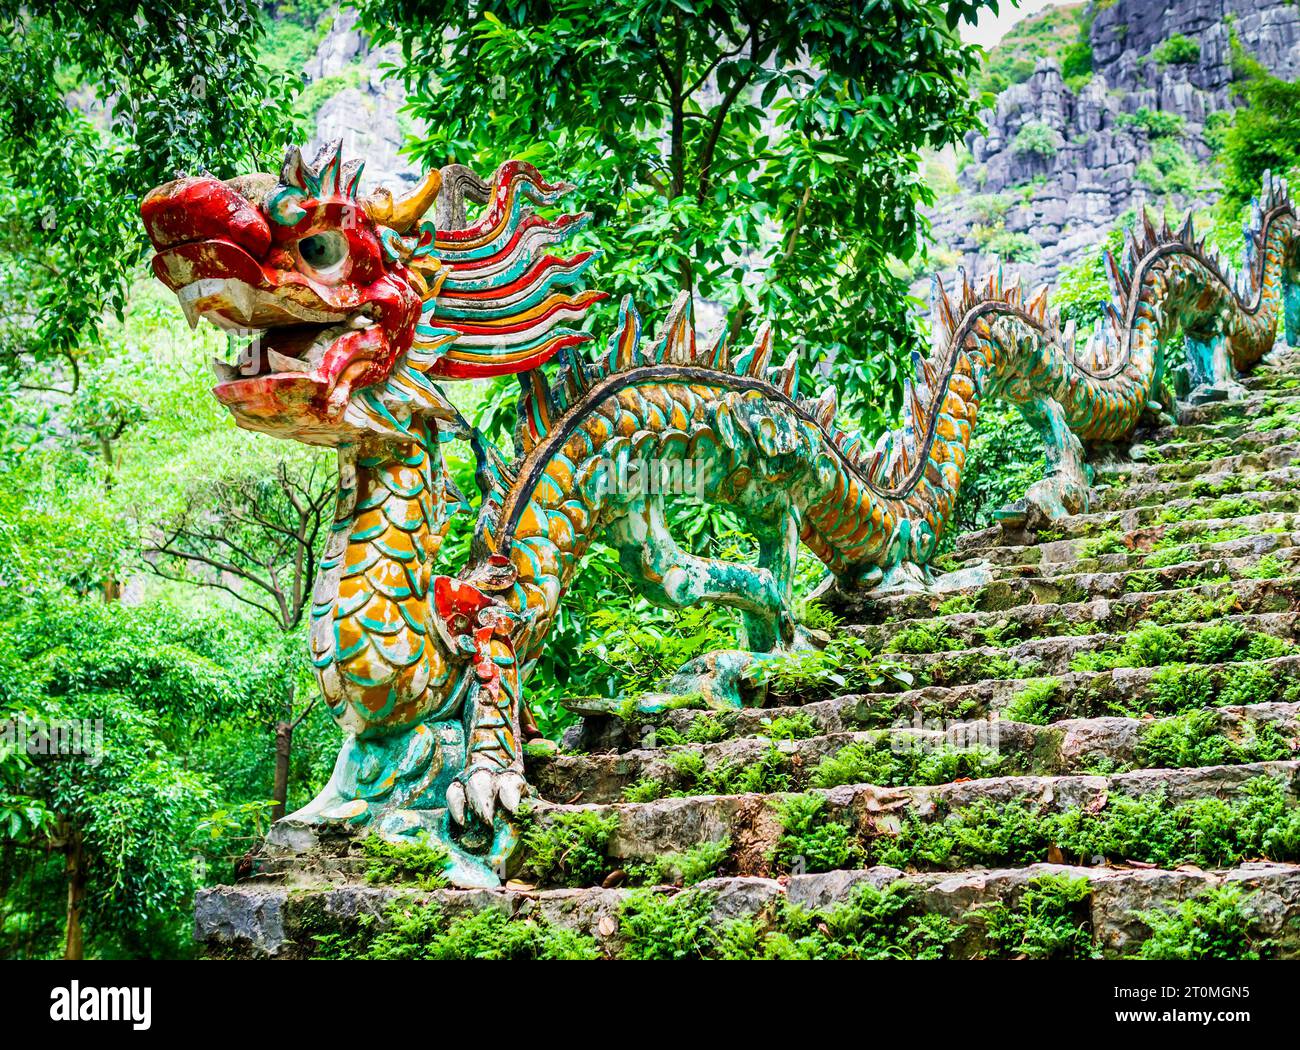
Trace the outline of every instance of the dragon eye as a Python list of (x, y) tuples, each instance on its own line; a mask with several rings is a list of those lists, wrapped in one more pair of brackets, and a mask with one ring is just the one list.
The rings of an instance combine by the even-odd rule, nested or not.
[(311, 235), (300, 240), (297, 245), (299, 258), (306, 268), (323, 276), (334, 276), (331, 272), (337, 268), (347, 256), (348, 248), (346, 239), (340, 232), (329, 231)]

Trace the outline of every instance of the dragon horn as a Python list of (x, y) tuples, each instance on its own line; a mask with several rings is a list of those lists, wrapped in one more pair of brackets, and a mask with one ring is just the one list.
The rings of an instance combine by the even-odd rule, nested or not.
[(399, 233), (404, 234), (421, 219), (432, 205), (442, 187), (441, 173), (437, 169), (427, 172), (413, 190), (400, 198), (394, 199), (390, 191), (381, 187), (364, 199), (361, 206), (376, 224), (390, 227)]

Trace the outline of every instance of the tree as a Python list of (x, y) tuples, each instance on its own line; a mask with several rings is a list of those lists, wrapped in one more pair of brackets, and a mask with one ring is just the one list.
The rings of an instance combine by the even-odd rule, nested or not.
[(290, 130), (285, 77), (274, 77), (258, 62), (259, 6), (251, 0), (172, 0), (162, 5), (127, 0), (68, 5), (55, 0), (0, 0), (0, 187), (0, 295), (4, 295), (6, 323), (0, 326), (0, 363), (13, 367), (36, 360), (59, 360), (74, 390), (87, 337), (93, 340), (105, 310), (123, 314), (127, 280), (147, 244), (137, 212), (140, 195), (160, 182), (201, 169), (228, 176), (256, 169), (260, 160), (274, 157)]
[(1272, 75), (1243, 48), (1234, 31), (1232, 37), (1234, 73), (1238, 79), (1235, 89), (1247, 104), (1236, 111), (1232, 125), (1226, 130), (1221, 154), (1225, 192), (1223, 204), (1234, 212), (1258, 194), (1264, 171), (1270, 170), (1275, 174), (1294, 177), (1300, 169), (1300, 80), (1289, 82)]
[(880, 426), (891, 416), (901, 390), (901, 364), (915, 345), (905, 278), (890, 271), (889, 261), (915, 256), (924, 227), (915, 206), (932, 198), (919, 174), (917, 149), (951, 144), (978, 121), (966, 78), (977, 69), (979, 50), (961, 43), (953, 28), (985, 4), (894, 0), (869, 5), (843, 0), (779, 4), (677, 0), (423, 2), (419, 0), (360, 0), (364, 22), (378, 42), (400, 41), (410, 111), (430, 129), (414, 152), (429, 167), (456, 161), (484, 170), (513, 155), (534, 162), (549, 176), (577, 183), (577, 199), (596, 216), (591, 238), (605, 252), (598, 282), (618, 297), (630, 292), (653, 325), (679, 289), (732, 308), (731, 329), (738, 336), (770, 317), (786, 345), (798, 349), (805, 364), (827, 362), (847, 399), (863, 409), (863, 423)]
[(269, 617), (282, 632), (279, 659), (285, 669), (282, 703), (266, 713), (274, 729), (276, 762), (273, 789), (273, 819), (285, 815), (294, 731), (309, 716), (320, 698), (314, 690), (309, 701), (298, 707), (302, 640), (298, 631), (311, 598), (322, 532), (334, 500), (333, 476), (320, 456), (313, 456), (304, 463), (281, 460), (271, 474), (235, 474), (201, 486), (177, 515), (159, 526), (146, 543), (145, 556), (153, 572), (166, 578), (218, 589)]

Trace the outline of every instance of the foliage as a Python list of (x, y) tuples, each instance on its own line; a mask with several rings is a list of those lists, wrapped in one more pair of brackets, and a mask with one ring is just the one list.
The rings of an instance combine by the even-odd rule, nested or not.
[(769, 922), (750, 916), (723, 922), (713, 920), (713, 895), (694, 890), (670, 896), (640, 890), (625, 901), (620, 918), (620, 929), (626, 941), (624, 959), (721, 959), (725, 960), (792, 959), (937, 959), (946, 957), (950, 946), (959, 938), (965, 927), (938, 915), (917, 914), (909, 893), (901, 886), (878, 887), (866, 882), (854, 886), (845, 900), (830, 907), (813, 910), (780, 901)]
[(855, 742), (822, 759), (810, 773), (809, 782), (812, 787), (828, 788), (844, 784), (872, 784), (882, 786), (923, 785), (947, 783), (960, 779), (994, 776), (1002, 762), (1001, 757), (985, 748), (958, 748), (946, 744), (930, 746), (920, 741), (901, 746), (884, 736), (870, 743)]
[(355, 936), (344, 937), (334, 934), (318, 937), (318, 958), (376, 960), (593, 960), (602, 957), (598, 947), (590, 937), (537, 918), (514, 919), (492, 908), (448, 919), (438, 901), (395, 903), (388, 908), (381, 926), (372, 916), (365, 916)]
[(828, 871), (853, 866), (862, 854), (851, 827), (846, 823), (829, 815), (827, 801), (824, 796), (813, 794), (791, 795), (779, 803), (778, 814), (782, 832), (773, 853), (772, 862), (783, 870), (800, 873)]
[(376, 884), (412, 883), (428, 891), (446, 886), (445, 872), (449, 858), (446, 850), (420, 842), (391, 842), (382, 838), (377, 834), (371, 834), (362, 840), (362, 854), (368, 861), (364, 873), (365, 881)]
[(733, 308), (732, 331), (745, 334), (766, 317), (808, 365), (825, 360), (844, 400), (868, 429), (879, 429), (899, 404), (904, 356), (916, 345), (908, 314), (906, 282), (886, 265), (915, 255), (922, 229), (915, 204), (933, 199), (919, 171), (919, 147), (942, 148), (975, 126), (977, 108), (965, 79), (978, 68), (978, 49), (960, 42), (954, 28), (983, 4), (896, 0), (874, 5), (693, 3), (688, 0), (634, 0), (596, 5), (570, 0), (542, 4), (495, 0), (475, 6), (477, 20), (465, 26), (462, 6), (395, 0), (365, 0), (359, 8), (377, 43), (400, 42), (412, 116), (431, 129), (415, 155), (431, 167), (454, 160), (489, 170), (507, 156), (521, 157), (576, 184), (579, 198), (595, 217), (590, 237), (604, 251), (603, 286), (612, 293), (610, 311), (625, 293), (657, 324), (680, 289)]
[(1183, 133), (1184, 119), (1181, 115), (1158, 110), (1144, 106), (1132, 113), (1121, 113), (1116, 115), (1115, 121), (1116, 127), (1138, 127), (1145, 131), (1149, 138), (1156, 139), (1179, 136)]
[(1022, 799), (1000, 804), (984, 799), (938, 819), (925, 820), (909, 814), (897, 835), (876, 837), (869, 845), (870, 862), (898, 867), (951, 869), (971, 865), (1025, 864), (1045, 860), (1051, 847), (1086, 864), (1100, 857), (1114, 862), (1135, 861), (1169, 869), (1186, 863), (1208, 868), (1237, 864), (1244, 858), (1261, 856), (1284, 862), (1300, 858), (1300, 815), (1281, 785), (1268, 777), (1259, 777), (1246, 784), (1232, 800), (1206, 797), (1173, 805), (1160, 790), (1136, 797), (1111, 795), (1101, 809), (1069, 807), (1057, 812), (1046, 812)]
[(1151, 910), (1139, 912), (1139, 918), (1150, 927), (1151, 933), (1138, 947), (1137, 959), (1213, 959), (1258, 960), (1271, 949), (1271, 942), (1260, 939), (1254, 930), (1256, 920), (1251, 907), (1251, 896), (1235, 886), (1219, 886), (1182, 902), (1169, 911)]
[[(49, 0), (4, 0), (0, 14), (0, 185), (0, 237), (7, 261), (0, 282), (22, 292), (5, 300), (30, 304), (0, 331), (0, 364), (19, 365), (57, 355), (74, 377), (86, 339), (94, 339), (104, 310), (123, 316), (128, 279), (146, 241), (136, 213), (141, 190), (202, 167), (226, 177), (263, 167), (285, 139), (286, 84), (257, 62), (261, 26), (257, 5), (241, 0), (217, 6), (196, 0), (178, 0), (163, 7), (120, 2), (70, 6)], [(77, 260), (77, 309), (68, 309), (67, 260)]]
[(1032, 879), (1013, 908), (1000, 901), (977, 910), (984, 920), (986, 939), (997, 956), (1036, 959), (1082, 959), (1099, 957), (1101, 951), (1093, 943), (1087, 904), (1091, 896), (1091, 886), (1087, 878), (1077, 878), (1062, 874), (1048, 874)]
[(1011, 147), (1013, 154), (1019, 157), (1034, 157), (1044, 160), (1049, 160), (1055, 156), (1058, 150), (1057, 133), (1047, 125), (1035, 122), (1030, 122), (1021, 127), (1014, 138)]
[(989, 52), (983, 71), (976, 83), (981, 90), (999, 93), (1011, 85), (1028, 79), (1042, 59), (1054, 60), (1060, 63), (1062, 75), (1067, 78), (1091, 71), (1091, 50), (1088, 44), (1088, 31), (1081, 26), (1079, 13), (1065, 8), (1052, 6), (1018, 20)]
[(598, 884), (612, 869), (605, 853), (609, 840), (618, 829), (618, 814), (604, 816), (588, 809), (554, 814), (544, 823), (534, 823), (525, 834), (528, 867), (542, 880), (560, 885), (585, 886)]
[(998, 509), (1023, 497), (1029, 486), (1042, 478), (1045, 468), (1042, 441), (1015, 409), (995, 404), (982, 404), (980, 408), (980, 418), (968, 454), (961, 486), (954, 509), (939, 548), (941, 552), (951, 550), (957, 534), (990, 526)]
[(1197, 41), (1182, 34), (1174, 34), (1155, 48), (1152, 54), (1156, 62), (1161, 65), (1174, 64), (1195, 64), (1200, 58), (1200, 46)]
[(1204, 174), (1182, 143), (1172, 138), (1162, 137), (1154, 140), (1150, 157), (1140, 162), (1135, 170), (1135, 178), (1156, 194), (1189, 194), (1199, 189), (1204, 179)]
[(1224, 131), (1220, 158), (1224, 187), (1223, 209), (1232, 209), (1248, 203), (1258, 192), (1263, 172), (1269, 170), (1278, 175), (1292, 176), (1300, 164), (1300, 80), (1289, 82), (1272, 75), (1243, 49), (1234, 31), (1231, 36), (1234, 72), (1237, 78), (1235, 88), (1247, 104), (1236, 110), (1230, 126)]
[(1003, 717), (1013, 721), (1039, 725), (1048, 725), (1059, 707), (1061, 690), (1061, 680), (1051, 677), (1045, 677), (1026, 682), (1017, 692), (1002, 713)]
[(629, 878), (635, 883), (646, 885), (656, 885), (668, 883), (684, 886), (691, 886), (716, 875), (718, 870), (729, 858), (731, 846), (730, 838), (724, 837), (715, 841), (706, 841), (681, 853), (667, 854), (644, 864), (633, 864), (628, 867)]

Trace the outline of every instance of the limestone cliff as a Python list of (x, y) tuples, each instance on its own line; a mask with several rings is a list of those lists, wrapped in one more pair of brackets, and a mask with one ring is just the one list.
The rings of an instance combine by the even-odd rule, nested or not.
[(1029, 283), (1054, 280), (1061, 267), (1092, 247), (1127, 210), (1168, 197), (1181, 209), (1214, 198), (1215, 182), (1207, 136), (1238, 101), (1233, 97), (1230, 31), (1266, 67), (1289, 79), (1300, 69), (1300, 7), (1288, 0), (1116, 0), (1088, 5), (1084, 22), (1092, 57), (1092, 78), (1071, 88), (1062, 77), (1059, 58), (1042, 58), (1030, 77), (1005, 89), (985, 117), (987, 132), (968, 135), (969, 161), (958, 174), (959, 192), (940, 201), (932, 215), (938, 258), (979, 272), (1008, 255)]

